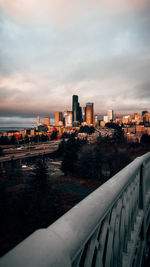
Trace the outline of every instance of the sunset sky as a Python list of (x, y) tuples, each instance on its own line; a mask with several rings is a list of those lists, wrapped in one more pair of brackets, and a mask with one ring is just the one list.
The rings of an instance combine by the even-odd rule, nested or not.
[(62, 111), (71, 109), (72, 94), (78, 94), (81, 106), (84, 106), (86, 102), (94, 102), (95, 113), (101, 114), (105, 114), (107, 110), (111, 108), (118, 114), (128, 114), (136, 111), (140, 113), (146, 107), (150, 112), (150, 0), (54, 0), (0, 0), (0, 119), (0, 126), (12, 123), (28, 123), (38, 114), (53, 116), (55, 111)]

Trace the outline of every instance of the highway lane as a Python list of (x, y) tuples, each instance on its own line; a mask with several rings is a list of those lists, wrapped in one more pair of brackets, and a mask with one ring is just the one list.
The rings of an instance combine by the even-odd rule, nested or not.
[(17, 147), (13, 149), (9, 148), (4, 151), (5, 155), (0, 157), (0, 162), (4, 162), (12, 160), (20, 159), (25, 158), (36, 156), (44, 154), (48, 154), (54, 152), (58, 147), (61, 140), (55, 140), (53, 141), (49, 141), (45, 143), (39, 144), (35, 144), (30, 146), (30, 145), (24, 147), (20, 147), (22, 148), (18, 150), (18, 148)]

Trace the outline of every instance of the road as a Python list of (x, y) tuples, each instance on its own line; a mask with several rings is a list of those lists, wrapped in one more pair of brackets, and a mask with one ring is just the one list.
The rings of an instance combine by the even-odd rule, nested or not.
[(30, 144), (23, 146), (18, 147), (8, 148), (3, 149), (4, 155), (0, 157), (0, 162), (7, 162), (7, 161), (20, 159), (32, 157), (40, 155), (47, 154), (51, 153), (57, 150), (58, 147), (61, 140), (52, 140), (54, 141), (49, 141), (44, 143), (31, 145), (32, 144)]

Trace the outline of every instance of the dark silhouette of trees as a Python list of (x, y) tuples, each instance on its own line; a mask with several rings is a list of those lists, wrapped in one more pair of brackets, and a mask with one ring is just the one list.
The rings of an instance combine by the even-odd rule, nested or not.
[(144, 145), (150, 145), (150, 135), (146, 134), (143, 134), (141, 138), (141, 143)]
[(83, 146), (79, 152), (78, 153), (78, 157), (76, 163), (76, 175), (81, 178), (90, 179), (96, 180), (101, 178), (102, 164), (102, 155), (100, 146), (97, 146), (95, 149), (95, 146), (90, 146), (86, 145), (88, 146)]
[(70, 134), (66, 132), (64, 132), (61, 137), (62, 139), (69, 138), (71, 134)]
[(1, 136), (0, 139), (0, 145), (8, 145), (9, 144), (9, 140), (7, 136)]
[(57, 140), (58, 132), (59, 131), (53, 131), (51, 136), (51, 140)]
[(72, 175), (76, 173), (75, 169), (76, 169), (75, 163), (77, 159), (77, 154), (79, 150), (80, 147), (87, 142), (85, 139), (81, 140), (80, 139), (76, 137), (76, 133), (72, 134), (71, 134), (67, 141), (65, 141), (63, 140), (60, 144), (58, 150), (59, 155), (62, 156), (63, 160), (62, 159), (62, 164), (61, 168), (63, 172), (67, 175), (68, 174), (72, 174)]
[(90, 126), (84, 125), (86, 126), (81, 126), (79, 130), (79, 133), (86, 133), (91, 134), (95, 132), (95, 128), (92, 126), (88, 127)]
[(48, 136), (43, 134), (40, 136), (40, 141), (43, 142), (49, 141), (48, 140)]
[(105, 126), (107, 127), (115, 130), (115, 132), (112, 140), (113, 142), (126, 143), (126, 140), (124, 136), (124, 130), (123, 132), (122, 127), (115, 123), (111, 122), (108, 123), (107, 122)]
[(13, 135), (10, 140), (9, 143), (10, 144), (14, 145), (18, 144), (17, 137), (16, 139), (15, 135)]
[(73, 174), (75, 170), (75, 161), (77, 157), (77, 153), (79, 146), (79, 140), (75, 138), (76, 137), (72, 134), (68, 140), (67, 142), (63, 143), (63, 156), (62, 167), (61, 165), (62, 171), (66, 174), (71, 173)]
[(3, 149), (4, 148), (0, 147), (0, 156), (4, 155), (3, 154)]
[(48, 182), (49, 176), (47, 169), (47, 166), (44, 158), (38, 160), (34, 171), (30, 178), (28, 190), (24, 191), (22, 195), (20, 208), (24, 222), (26, 225), (26, 231), (28, 231), (28, 229), (32, 229), (32, 231), (33, 231), (39, 228), (46, 227), (52, 223), (58, 216), (56, 207), (55, 196)]

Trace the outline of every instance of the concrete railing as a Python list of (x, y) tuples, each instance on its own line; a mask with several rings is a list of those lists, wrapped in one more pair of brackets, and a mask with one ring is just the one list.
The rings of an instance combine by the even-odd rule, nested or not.
[(4, 256), (0, 259), (0, 266), (3, 267), (9, 266), (14, 267), (48, 267), (52, 266), (55, 267), (84, 266), (89, 267), (108, 266), (119, 267), (141, 266), (143, 256), (146, 246), (147, 233), (150, 221), (150, 152), (136, 159), (126, 167), (73, 208), (48, 228), (39, 230), (34, 233)]

